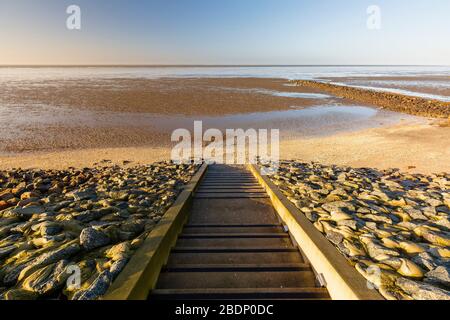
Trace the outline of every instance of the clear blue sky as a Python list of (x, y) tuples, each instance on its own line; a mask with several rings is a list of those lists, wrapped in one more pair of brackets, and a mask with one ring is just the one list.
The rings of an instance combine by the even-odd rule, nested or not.
[[(450, 65), (450, 0), (211, 0), (0, 0), (0, 64), (439, 64)], [(78, 4), (82, 10), (82, 31), (70, 31), (66, 29), (66, 7), (71, 4)], [(377, 4), (381, 9), (381, 30), (369, 30), (366, 26), (368, 5)]]

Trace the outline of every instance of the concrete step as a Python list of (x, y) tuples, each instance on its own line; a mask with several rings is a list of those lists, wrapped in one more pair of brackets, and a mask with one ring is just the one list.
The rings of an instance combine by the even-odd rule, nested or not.
[(263, 253), (286, 252), (298, 252), (297, 248), (293, 246), (267, 247), (245, 247), (247, 248), (242, 247), (238, 248), (234, 247), (181, 247), (176, 246), (172, 251), (172, 253), (222, 253)]
[(233, 176), (229, 175), (219, 176), (213, 176), (207, 175), (203, 178), (202, 182), (208, 180), (249, 180), (256, 181), (255, 177), (251, 176)]
[(310, 265), (301, 263), (278, 263), (276, 264), (168, 264), (163, 270), (163, 272), (253, 272), (257, 272), (294, 271), (310, 271)]
[(179, 236), (179, 239), (255, 239), (276, 238), (289, 238), (289, 234), (282, 232), (269, 233), (265, 232), (266, 233), (184, 233)]
[(312, 299), (317, 300), (329, 300), (330, 298), (326, 289), (311, 287), (309, 288), (251, 288), (229, 289), (224, 288), (214, 289), (158, 289), (153, 291), (151, 297), (152, 299), (161, 300), (277, 300), (281, 299), (294, 300), (308, 300)]
[(204, 175), (204, 180), (207, 179), (248, 179), (255, 180), (255, 177), (252, 175), (206, 175), (205, 177)]
[(269, 197), (265, 192), (255, 193), (251, 193), (242, 192), (238, 193), (196, 193), (195, 197), (193, 198), (198, 199), (236, 199), (255, 198), (269, 198)]
[(183, 231), (184, 234), (226, 234), (231, 233), (235, 234), (264, 233), (284, 233), (283, 227), (279, 226), (265, 226), (257, 227), (259, 226), (253, 227), (240, 226), (228, 227), (224, 226), (220, 227), (185, 227)]
[(253, 188), (258, 189), (262, 187), (258, 184), (254, 183), (245, 184), (229, 183), (219, 183), (217, 184), (206, 184), (202, 185), (197, 189), (213, 189), (211, 188), (220, 189), (227, 189), (242, 188), (240, 189), (247, 188), (245, 189), (251, 188), (249, 189)]
[(239, 188), (211, 188), (205, 188), (203, 187), (196, 190), (196, 194), (207, 193), (263, 193), (266, 191), (262, 188), (243, 188), (245, 187)]
[(240, 248), (263, 247), (269, 248), (276, 247), (291, 247), (292, 243), (290, 238), (286, 237), (286, 238), (215, 238), (194, 239), (180, 238), (177, 243), (177, 247), (200, 247), (205, 248), (212, 247), (231, 247)]
[(217, 184), (208, 184), (202, 185), (198, 188), (201, 189), (259, 189), (262, 187), (258, 184), (252, 184), (254, 183), (246, 184), (237, 184), (233, 183), (229, 184), (219, 183)]
[(231, 183), (229, 182), (238, 183), (256, 183), (258, 182), (254, 179), (230, 179), (211, 178), (207, 178), (202, 181), (201, 185), (205, 184), (214, 183), (222, 183), (226, 182)]
[(218, 253), (214, 252), (176, 253), (172, 253), (169, 258), (168, 265), (199, 264), (207, 265), (210, 264), (266, 264), (291, 263), (305, 263), (299, 252), (272, 252), (253, 252), (249, 254), (248, 252), (232, 252)]
[(188, 223), (191, 224), (278, 224), (279, 222), (275, 212), (269, 200), (265, 198), (255, 199), (247, 198), (249, 199), (195, 199), (192, 205), (190, 218)]
[(264, 192), (264, 188), (255, 184), (256, 185), (250, 186), (242, 186), (238, 185), (234, 186), (223, 185), (225, 186), (217, 185), (212, 185), (204, 187), (205, 186), (200, 186), (197, 190), (197, 191), (202, 190), (221, 190), (238, 189), (247, 190), (252, 189), (256, 189), (263, 190)]
[(299, 288), (312, 287), (316, 286), (315, 274), (311, 271), (264, 271), (258, 272), (254, 271), (244, 272), (237, 272), (233, 271), (227, 272), (218, 272), (214, 271), (210, 272), (201, 271), (199, 272), (162, 272), (156, 289), (177, 289), (234, 288)]
[(160, 274), (156, 288), (151, 294), (150, 299), (175, 300), (212, 299), (330, 299), (326, 289), (318, 288), (315, 275), (309, 263), (305, 262), (299, 250), (293, 243), (289, 235), (283, 228), (266, 192), (249, 171), (241, 167), (219, 165), (210, 167), (194, 196), (188, 221), (171, 252), (166, 265)]

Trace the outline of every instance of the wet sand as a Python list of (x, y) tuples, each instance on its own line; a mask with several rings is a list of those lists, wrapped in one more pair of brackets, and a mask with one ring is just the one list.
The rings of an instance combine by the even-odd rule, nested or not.
[(281, 128), (281, 158), (314, 161), (331, 164), (385, 168), (392, 167), (428, 173), (449, 170), (450, 146), (448, 139), (450, 128), (427, 124), (427, 120), (402, 114), (368, 108), (340, 98), (319, 96), (325, 93), (318, 89), (290, 87), (287, 80), (275, 79), (235, 78), (183, 79), (121, 79), (45, 81), (8, 85), (0, 101), (0, 169), (23, 168), (46, 168), (63, 169), (69, 167), (87, 167), (116, 164), (123, 165), (125, 160), (128, 165), (143, 164), (169, 159), (171, 147), (170, 134), (174, 128), (189, 128), (194, 120), (204, 120), (207, 126), (221, 128)]
[(319, 90), (305, 90), (286, 86), (287, 81), (279, 79), (232, 78), (228, 79), (167, 79), (87, 79), (9, 83), (0, 97), (0, 153), (47, 151), (90, 148), (137, 147), (145, 146), (158, 147), (170, 145), (170, 134), (175, 128), (186, 127), (186, 121), (178, 121), (189, 117), (193, 118), (191, 122), (209, 117), (289, 110), (293, 107), (304, 108), (324, 103), (340, 103), (344, 100), (328, 97), (316, 96)]
[(0, 104), (27, 105), (31, 103), (36, 106), (53, 106), (62, 107), (72, 110), (91, 110), (113, 112), (141, 112), (163, 114), (203, 115), (222, 115), (236, 113), (259, 112), (286, 109), (293, 105), (308, 106), (315, 105), (319, 99), (301, 99), (279, 96), (258, 92), (258, 89), (286, 92), (320, 92), (320, 90), (306, 90), (285, 86), (287, 80), (277, 79), (235, 78), (216, 79), (212, 78), (205, 79), (197, 78), (185, 79), (166, 78), (162, 79), (98, 79), (92, 80), (86, 79), (30, 82), (5, 87), (0, 98)]
[[(370, 167), (382, 169), (393, 168), (399, 168), (404, 171), (427, 173), (450, 172), (450, 142), (448, 138), (450, 134), (450, 128), (427, 124), (402, 124), (386, 127), (369, 129), (326, 137), (283, 140), (280, 146), (280, 158), (285, 159), (297, 159), (303, 161), (315, 161), (327, 164), (343, 165), (357, 167)], [(16, 167), (29, 168), (62, 169), (69, 167), (91, 167), (95, 165), (123, 165), (124, 161), (132, 161), (128, 166), (151, 163), (157, 161), (165, 160), (170, 158), (170, 148), (138, 147), (130, 148), (102, 148), (25, 154), (0, 157), (0, 169), (8, 169)]]
[[(10, 154), (27, 152), (60, 151), (78, 149), (135, 147), (164, 147), (169, 148), (175, 144), (171, 140), (172, 131), (183, 127), (193, 133), (195, 121), (202, 120), (203, 133), (210, 128), (219, 129), (225, 135), (226, 129), (279, 129), (281, 140), (309, 137), (327, 136), (347, 132), (395, 124), (404, 121), (423, 123), (424, 119), (374, 108), (351, 105), (330, 105), (326, 104), (310, 107), (293, 106), (287, 110), (250, 113), (238, 113), (230, 115), (212, 116), (164, 115), (145, 113), (99, 112), (88, 111), (66, 114), (60, 111), (55, 119), (46, 118), (43, 122), (40, 115), (34, 119), (26, 120), (33, 122), (22, 127), (16, 125), (0, 138), (1, 145), (0, 154)], [(16, 121), (12, 118), (10, 124)], [(8, 127), (4, 125), (3, 130)]]

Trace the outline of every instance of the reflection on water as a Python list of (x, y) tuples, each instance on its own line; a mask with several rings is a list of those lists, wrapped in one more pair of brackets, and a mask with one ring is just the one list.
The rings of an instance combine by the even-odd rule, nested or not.
[(267, 94), (280, 97), (296, 98), (307, 99), (324, 99), (331, 98), (331, 96), (325, 94), (311, 93), (291, 92), (283, 92), (264, 90), (258, 90), (259, 93)]
[[(0, 134), (5, 138), (12, 135), (20, 135), (21, 131), (29, 127), (63, 126), (74, 128), (90, 127), (95, 128), (125, 127), (130, 128), (145, 128), (170, 135), (173, 130), (180, 128), (193, 129), (194, 120), (203, 120), (203, 129), (214, 128), (222, 130), (239, 128), (246, 129), (250, 128), (261, 129), (280, 129), (281, 137), (307, 137), (328, 135), (397, 123), (403, 119), (418, 121), (423, 121), (420, 118), (384, 110), (360, 106), (335, 106), (325, 105), (301, 109), (294, 107), (290, 110), (218, 116), (207, 116), (163, 115), (147, 113), (131, 113), (72, 110), (59, 107), (53, 107), (38, 105), (31, 107), (12, 106), (0, 108)], [(17, 115), (27, 113), (27, 118)], [(33, 108), (32, 113), (28, 108)]]
[(423, 119), (416, 117), (369, 107), (357, 106), (334, 106), (325, 105), (299, 109), (294, 107), (290, 110), (234, 115), (219, 117), (186, 118), (182, 121), (173, 119), (161, 119), (163, 122), (157, 122), (164, 127), (164, 121), (173, 124), (173, 120), (178, 121), (180, 127), (190, 129), (194, 120), (203, 120), (204, 128), (216, 128), (221, 129), (232, 128), (279, 129), (283, 138), (291, 137), (308, 137), (332, 135), (343, 132), (347, 132), (397, 123), (402, 120), (407, 120), (421, 122)]
[(326, 118), (338, 120), (339, 119), (367, 119), (376, 115), (378, 111), (372, 108), (355, 106), (318, 106), (301, 109), (295, 109), (284, 111), (277, 111), (258, 113), (242, 114), (219, 117), (214, 117), (204, 118), (204, 121), (209, 124), (217, 126), (227, 124), (246, 124), (251, 123), (255, 124), (263, 122), (284, 121), (300, 121), (304, 120), (309, 121), (315, 121), (322, 122)]
[[(292, 98), (307, 99), (331, 99), (332, 96), (325, 94), (318, 93), (302, 92), (287, 92), (271, 90), (263, 89), (250, 89), (234, 88), (230, 88), (222, 87), (221, 90), (225, 90), (230, 91), (243, 93), (258, 94), (270, 95), (272, 96)], [(288, 85), (295, 86), (290, 84), (284, 84), (284, 87)]]

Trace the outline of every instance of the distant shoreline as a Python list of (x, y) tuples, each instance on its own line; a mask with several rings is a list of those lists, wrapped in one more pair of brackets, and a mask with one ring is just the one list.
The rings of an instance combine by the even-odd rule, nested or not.
[(248, 65), (244, 64), (240, 65), (224, 64), (225, 65), (205, 64), (195, 64), (191, 65), (187, 64), (119, 64), (106, 64), (68, 65), (65, 64), (61, 65), (0, 65), (0, 68), (194, 68), (192, 67), (199, 68), (234, 68), (238, 67), (261, 68), (284, 67), (450, 67), (450, 65), (374, 65), (369, 64), (351, 65), (336, 65), (332, 64), (316, 65), (288, 65), (276, 64)]
[(437, 100), (411, 96), (390, 92), (385, 92), (337, 84), (306, 80), (296, 80), (291, 82), (299, 87), (306, 88), (319, 89), (338, 97), (352, 100), (359, 103), (363, 103), (380, 107), (393, 111), (398, 112), (426, 117), (444, 118), (450, 118), (450, 102), (445, 102)]

